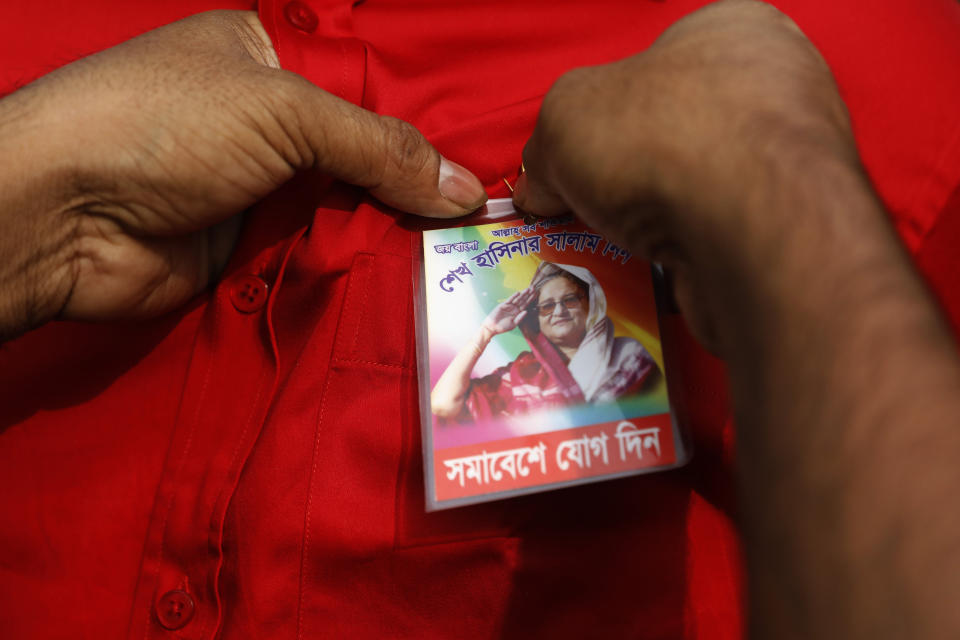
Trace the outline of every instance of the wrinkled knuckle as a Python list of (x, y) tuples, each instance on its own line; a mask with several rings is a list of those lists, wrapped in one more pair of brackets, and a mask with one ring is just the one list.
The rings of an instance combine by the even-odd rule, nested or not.
[(556, 80), (544, 99), (542, 112), (551, 118), (558, 118), (568, 113), (568, 106), (572, 99), (579, 91), (583, 82), (582, 70), (576, 69), (564, 74)]
[(588, 82), (590, 77), (595, 73), (595, 69), (588, 67), (580, 67), (569, 70), (559, 77), (554, 84), (553, 90), (562, 93), (579, 91), (584, 84)]
[(565, 91), (558, 90), (556, 85), (548, 92), (543, 101), (536, 126), (536, 138), (541, 146), (548, 147), (555, 145), (559, 137), (564, 135), (568, 129), (567, 124), (570, 117), (569, 96)]
[(594, 77), (597, 71), (591, 68), (578, 68), (570, 71), (559, 77), (545, 97), (541, 111), (541, 120), (543, 127), (553, 134), (559, 134), (566, 130), (577, 118), (582, 111), (584, 95), (591, 91), (591, 87), (594, 83)]
[(741, 11), (743, 11), (745, 16), (749, 16), (761, 23), (766, 23), (770, 29), (777, 29), (788, 32), (802, 35), (802, 32), (793, 20), (773, 5), (757, 0), (740, 0), (738, 4)]
[(411, 176), (420, 174), (429, 167), (431, 159), (430, 148), (425, 139), (416, 127), (405, 121), (387, 116), (381, 116), (381, 123), (384, 134), (384, 161), (380, 176), (382, 181), (391, 175), (402, 175)]
[(592, 68), (581, 68), (566, 73), (557, 80), (544, 99), (537, 125), (535, 135), (539, 148), (536, 150), (549, 156), (567, 153), (591, 128), (590, 118), (584, 117), (591, 112), (591, 96), (595, 96), (596, 75), (598, 71)]
[(233, 22), (239, 40), (244, 49), (251, 57), (256, 62), (273, 69), (280, 69), (280, 63), (272, 42), (258, 18), (255, 12), (233, 12)]
[(231, 12), (221, 9), (215, 9), (197, 13), (185, 19), (184, 22), (189, 21), (193, 23), (203, 23), (212, 24), (219, 23), (227, 19)]
[(195, 14), (183, 20), (181, 24), (187, 27), (203, 37), (215, 37), (225, 33), (228, 33), (236, 28), (236, 14), (240, 12), (221, 9), (214, 9)]

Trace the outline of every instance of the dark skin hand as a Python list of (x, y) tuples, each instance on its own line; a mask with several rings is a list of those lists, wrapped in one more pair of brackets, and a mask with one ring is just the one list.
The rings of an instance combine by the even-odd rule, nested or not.
[(747, 560), (750, 637), (758, 638), (960, 638), (960, 516), (954, 506), (960, 483), (960, 366), (952, 335), (900, 245), (860, 165), (847, 114), (825, 62), (799, 29), (771, 6), (746, 0), (725, 0), (697, 12), (673, 25), (647, 52), (612, 64), (573, 71), (559, 80), (544, 101), (537, 127), (524, 152), (526, 172), (513, 196), (519, 208), (542, 216), (569, 210), (643, 256), (663, 262), (677, 274), (679, 302), (696, 335), (728, 362), (737, 425), (741, 520)]
[[(728, 360), (737, 421), (751, 637), (760, 638), (960, 638), (960, 515), (952, 507), (960, 481), (960, 366), (952, 337), (900, 246), (860, 165), (845, 108), (823, 59), (791, 21), (767, 5), (746, 0), (722, 0), (674, 24), (647, 52), (609, 65), (570, 72), (549, 93), (524, 157), (527, 170), (514, 193), (518, 207), (541, 216), (570, 210), (641, 255), (662, 261), (676, 273), (680, 303), (697, 336)], [(240, 212), (300, 172), (321, 172), (369, 189), (374, 196), (402, 210), (444, 217), (463, 215), (486, 199), (476, 178), (441, 157), (410, 125), (358, 109), (277, 68), (277, 59), (254, 13), (216, 12), (184, 20), (63, 68), (0, 102), (0, 341), (57, 317), (93, 320), (155, 315), (174, 308), (213, 282), (230, 254)]]
[(481, 184), (470, 172), (442, 158), (414, 127), (397, 119), (378, 116), (328, 94), (295, 74), (280, 70), (274, 50), (254, 12), (204, 13), (159, 29), (64, 67), (0, 101), (0, 225), (0, 341), (55, 318), (93, 320), (156, 315), (177, 307), (214, 281), (229, 257), (241, 222), (237, 215), (300, 172), (323, 173), (366, 188), (385, 203), (405, 211), (437, 217), (460, 216), (481, 206), (487, 198)]

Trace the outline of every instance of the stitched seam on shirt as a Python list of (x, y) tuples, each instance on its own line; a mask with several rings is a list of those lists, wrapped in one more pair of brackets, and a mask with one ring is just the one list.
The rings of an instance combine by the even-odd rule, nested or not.
[[(404, 511), (406, 481), (415, 463), (409, 465), (408, 461), (413, 455), (412, 451), (414, 438), (409, 437), (409, 430), (406, 423), (407, 411), (401, 411), (399, 458), (397, 464), (395, 479), (392, 550), (396, 551), (399, 547), (401, 532), (406, 530), (406, 526), (408, 519), (403, 516)], [(417, 394), (417, 401), (419, 406), (419, 388)], [(401, 378), (400, 393), (403, 391)], [(421, 425), (417, 424), (415, 428), (419, 429)]]
[[(319, 459), (321, 433), (328, 404), (327, 400), (332, 377), (333, 363), (340, 359), (336, 354), (340, 347), (341, 335), (345, 329), (341, 326), (350, 310), (348, 306), (352, 297), (351, 292), (355, 286), (358, 273), (357, 257), (364, 254), (358, 253), (355, 257), (343, 295), (339, 318), (334, 333), (334, 341), (330, 361), (331, 365), (327, 367), (315, 423), (315, 432), (310, 474), (308, 480), (307, 499), (304, 512), (304, 521), (298, 584), (297, 627), (297, 638), (301, 640), (304, 636), (303, 615), (305, 592), (305, 576), (311, 538), (311, 512), (314, 501), (314, 485)], [(352, 344), (349, 350), (353, 350)]]
[[(198, 398), (197, 407), (194, 413), (189, 435), (183, 449), (183, 453), (173, 477), (178, 477), (182, 471), (191, 448), (200, 412), (203, 406), (202, 400), (206, 395), (213, 368), (211, 359), (207, 353), (206, 371), (204, 375), (204, 381)], [(159, 544), (157, 552), (157, 565), (153, 578), (155, 589), (159, 584), (159, 576), (162, 569), (166, 534), (166, 528), (176, 491), (171, 491), (171, 495), (164, 508), (164, 512), (161, 523), (161, 530)], [(144, 640), (148, 640), (150, 629), (151, 615), (153, 611), (153, 600), (156, 594), (152, 592), (150, 605), (147, 609), (147, 615), (145, 627)], [(214, 327), (219, 325), (219, 308), (212, 296), (208, 304), (214, 305), (213, 316)], [(203, 320), (198, 328), (198, 340), (203, 328)], [(176, 438), (176, 425), (173, 437)], [(191, 374), (188, 369), (187, 380)]]
[(310, 515), (313, 502), (314, 490), (314, 481), (318, 463), (321, 431), (327, 406), (327, 398), (331, 377), (331, 368), (328, 368), (324, 383), (323, 392), (320, 397), (320, 406), (316, 422), (315, 439), (312, 457), (310, 474), (308, 482), (308, 492), (304, 518), (304, 531), (301, 549), (301, 557), (299, 577), (297, 618), (297, 640), (302, 640), (303, 634), (304, 583), (311, 533), (311, 520)]
[(401, 553), (407, 550), (415, 550), (425, 548), (437, 547), (453, 545), (467, 545), (498, 540), (518, 540), (520, 536), (513, 534), (492, 533), (484, 535), (478, 535), (474, 537), (470, 537), (466, 534), (460, 538), (446, 540), (415, 542), (407, 544), (395, 544), (394, 549)]
[[(211, 547), (218, 548), (218, 559), (214, 569), (214, 597), (218, 608), (215, 624), (219, 626), (222, 605), (219, 594), (219, 574), (222, 569), (223, 561), (222, 540), (213, 540), (214, 534), (220, 534), (221, 530), (217, 526), (216, 518), (218, 507), (227, 489), (228, 482), (224, 482), (214, 502), (208, 534), (208, 541)], [(240, 435), (230, 461), (226, 468), (228, 475), (237, 460), (247, 434), (257, 412), (257, 406), (263, 394), (265, 373), (262, 367), (257, 385), (257, 393), (252, 404), (253, 409), (249, 413), (248, 418)], [(200, 635), (202, 637), (205, 633), (209, 625), (205, 624)], [(221, 527), (226, 515), (225, 510), (221, 520)], [(235, 483), (229, 482), (231, 488), (235, 487)]]
[(329, 387), (331, 383), (333, 365), (340, 360), (350, 360), (337, 355), (338, 351), (346, 350), (349, 354), (354, 351), (359, 329), (358, 321), (353, 344), (344, 345), (348, 329), (343, 326), (352, 309), (351, 302), (355, 297), (355, 289), (367, 262), (373, 255), (366, 252), (357, 252), (353, 259), (344, 291), (338, 320), (334, 332), (334, 341), (328, 366), (319, 400), (319, 405), (314, 423), (315, 433), (310, 472), (308, 480), (307, 497), (304, 513), (304, 521), (298, 584), (297, 625), (297, 638), (302, 639), (304, 635), (303, 622), (303, 614), (305, 593), (305, 576), (311, 538), (311, 512), (314, 501), (314, 483), (319, 460), (320, 439), (328, 402)]
[[(215, 637), (220, 633), (223, 622), (223, 603), (220, 593), (220, 576), (224, 566), (223, 541), (223, 530), (230, 499), (235, 493), (239, 484), (239, 473), (222, 486), (214, 505), (210, 530), (212, 546), (218, 550), (218, 557), (214, 570), (214, 596), (217, 607), (217, 614), (213, 631)], [(277, 374), (280, 368), (279, 352), (274, 331), (270, 321), (277, 297), (277, 293), (282, 283), (291, 254), (306, 232), (306, 226), (294, 234), (283, 253), (261, 324), (266, 325), (270, 338), (270, 345), (275, 365), (273, 380), (270, 389), (270, 395), (275, 394), (277, 387)], [(233, 467), (244, 439), (256, 412), (252, 410), (239, 440), (228, 470)], [(257, 386), (258, 392), (253, 404), (255, 409), (262, 395), (263, 381), (269, 377), (262, 366)], [(218, 526), (213, 517), (219, 509), (220, 502), (229, 489), (231, 496), (227, 501)], [(269, 402), (261, 422), (261, 430), (265, 423), (269, 412)]]
[[(319, 452), (321, 435), (328, 406), (328, 397), (334, 366), (338, 363), (361, 364), (393, 370), (408, 371), (412, 372), (412, 368), (402, 365), (383, 363), (336, 355), (338, 351), (356, 355), (358, 349), (361, 320), (369, 294), (369, 274), (372, 268), (371, 261), (376, 259), (376, 254), (361, 251), (356, 254), (344, 294), (343, 305), (335, 334), (333, 350), (320, 397), (320, 405), (315, 423), (316, 427), (307, 498), (304, 514), (304, 522), (298, 583), (297, 626), (297, 639), (303, 640), (304, 633), (305, 578), (312, 534), (311, 513), (314, 502), (316, 473), (319, 462)], [(351, 301), (356, 298), (355, 288), (359, 286), (363, 287), (363, 296), (358, 312), (352, 344), (342, 345), (342, 334), (347, 330), (342, 325), (344, 319), (349, 317)]]
[[(390, 367), (399, 367), (409, 370), (415, 370), (415, 366), (377, 362), (359, 357), (360, 345), (360, 335), (367, 309), (371, 288), (371, 281), (376, 272), (375, 265), (379, 257), (393, 257), (409, 262), (411, 257), (393, 253), (382, 253), (376, 254), (365, 251), (358, 251), (351, 267), (347, 290), (345, 294), (342, 313), (335, 340), (334, 356), (330, 360), (338, 362), (351, 362)], [(342, 327), (343, 319), (356, 308), (354, 332), (352, 342), (338, 337), (347, 330)], [(358, 295), (357, 287), (362, 288), (358, 305), (354, 300)], [(409, 312), (411, 303), (408, 299), (406, 311)]]
[[(350, 352), (355, 358), (359, 347), (359, 338), (360, 330), (365, 313), (367, 302), (369, 297), (370, 285), (370, 280), (371, 264), (365, 260), (362, 298), (357, 317), (356, 322), (354, 337), (351, 347)], [(369, 260), (374, 261), (375, 257), (371, 255)], [(361, 254), (364, 255), (369, 255), (371, 254)]]
[[(353, 340), (349, 338), (347, 324), (350, 320), (350, 315), (357, 306), (354, 300), (356, 296), (355, 289), (361, 286), (360, 281), (366, 274), (361, 275), (365, 268), (368, 257), (372, 258), (372, 254), (357, 252), (352, 261), (347, 278), (347, 282), (340, 307), (339, 317), (334, 332), (334, 341), (331, 359), (344, 358), (349, 359), (356, 351), (359, 338), (360, 324), (359, 320), (362, 313), (362, 307), (357, 310)], [(348, 355), (337, 355), (343, 353)]]
[(408, 365), (384, 363), (375, 361), (350, 358), (335, 357), (331, 360), (335, 363), (352, 364), (358, 364), (369, 365), (379, 367), (394, 368), (412, 372), (416, 369), (413, 367)]

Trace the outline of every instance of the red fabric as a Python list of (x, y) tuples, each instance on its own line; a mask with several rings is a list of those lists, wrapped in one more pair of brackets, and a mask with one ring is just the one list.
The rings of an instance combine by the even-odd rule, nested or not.
[[(223, 283), (185, 309), (152, 322), (106, 326), (54, 323), (0, 348), (0, 618), (4, 637), (269, 638), (350, 637), (548, 637), (736, 638), (740, 633), (738, 554), (731, 519), (731, 437), (719, 365), (697, 349), (674, 319), (662, 329), (671, 355), (671, 388), (692, 428), (696, 455), (689, 468), (437, 513), (424, 513), (411, 300), (411, 234), (416, 225), (347, 187), (295, 183), (271, 197), (253, 211)], [(304, 0), (319, 20), (312, 34), (293, 27), (281, 2), (264, 1), (259, 10), (285, 65), (351, 102), (414, 122), (445, 155), (475, 171), (494, 196), (506, 196), (501, 177), (513, 178), (543, 95), (558, 75), (572, 67), (609, 61), (643, 49), (671, 22), (702, 4), (694, 1), (422, 0), (416, 2)], [(784, 0), (779, 3), (824, 51), (849, 105), (867, 169), (911, 248), (918, 251), (946, 308), (960, 306), (960, 285), (941, 271), (956, 266), (949, 255), (960, 209), (937, 221), (959, 179), (960, 7), (954, 0), (895, 1)], [(69, 60), (190, 13), (236, 2), (123, 3), (99, 0), (82, 3), (16, 3), (0, 28), (0, 92), (5, 92)], [(196, 603), (192, 620), (177, 632), (161, 627), (154, 608), (170, 590), (185, 590)], [(269, 302), (253, 314), (236, 311), (229, 293), (253, 274), (270, 285)], [(938, 248), (923, 252), (926, 235)]]
[[(543, 362), (530, 351), (521, 352), (514, 361), (485, 376), (472, 380), (466, 403), (467, 415), (466, 420), (486, 420), (494, 416), (515, 415), (539, 409), (556, 408), (584, 402), (583, 394), (566, 368), (566, 364), (554, 347), (540, 333), (534, 339), (542, 343), (542, 353), (547, 356)], [(573, 395), (568, 397), (565, 391)]]
[(918, 268), (926, 275), (934, 293), (938, 298), (956, 335), (960, 336), (960, 293), (960, 255), (960, 187), (957, 187), (949, 197), (940, 218), (932, 229), (917, 258)]

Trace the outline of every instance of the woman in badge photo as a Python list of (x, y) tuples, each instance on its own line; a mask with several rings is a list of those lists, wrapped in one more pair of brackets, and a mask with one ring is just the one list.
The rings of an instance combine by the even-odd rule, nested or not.
[[(436, 383), (431, 394), (431, 409), (437, 417), (461, 421), (481, 420), (579, 404), (609, 401), (640, 390), (658, 370), (653, 358), (639, 342), (629, 337), (615, 337), (613, 323), (607, 315), (606, 298), (597, 280), (587, 268), (543, 261), (538, 267), (529, 286), (500, 303), (484, 320), (475, 338), (461, 349)], [(494, 336), (519, 328), (530, 347), (514, 360), (481, 378), (472, 378), (473, 368)]]

